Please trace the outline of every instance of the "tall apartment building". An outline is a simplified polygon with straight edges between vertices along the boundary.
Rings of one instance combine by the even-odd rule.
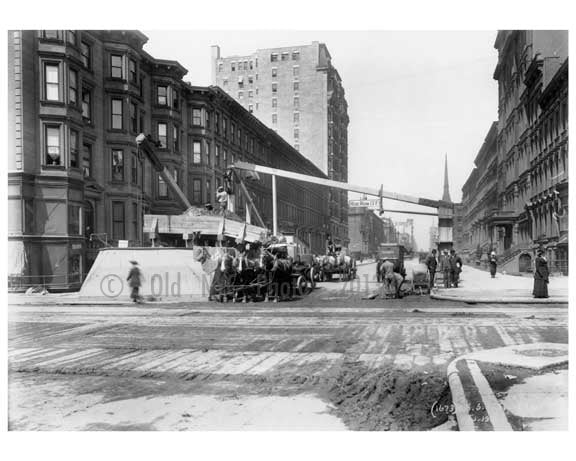
[[[536,248],[545,248],[551,270],[567,273],[568,269],[568,31],[504,30],[498,32],[494,46],[498,51],[498,62],[494,74],[499,90],[497,133],[489,132],[489,144],[482,147],[479,157],[493,175],[473,173],[466,184],[465,207],[486,214],[482,219],[486,227],[480,226],[480,246],[486,246],[487,240],[500,256],[500,267],[511,272],[522,272],[530,270]],[[486,203],[473,204],[478,197],[485,197]],[[468,232],[474,234],[474,228],[468,227]],[[494,135],[497,139],[494,153]],[[473,175],[481,176],[477,181]]]
[[[219,46],[212,46],[212,83],[220,87],[234,98],[269,127],[274,130],[325,173],[330,179],[346,182],[348,178],[348,127],[349,121],[344,89],[338,72],[331,63],[331,57],[325,44],[314,42],[309,45],[267,49],[260,49],[250,55],[222,57]],[[348,206],[347,193],[343,191],[330,191],[329,200],[330,226],[328,231],[336,242],[348,245]]]
[[[105,245],[116,245],[119,240],[129,240],[131,245],[143,245],[143,214],[179,214],[184,210],[147,159],[139,156],[135,138],[142,131],[159,142],[158,154],[192,204],[200,206],[215,201],[215,193],[230,160],[238,159],[325,178],[324,173],[218,87],[195,87],[181,80],[188,71],[175,61],[154,58],[142,49],[148,38],[139,31],[96,31],[29,30],[9,32],[9,118],[8,186],[9,236],[9,285],[15,289],[39,283],[53,289],[71,289],[79,287],[99,248]],[[320,186],[278,178],[278,218],[280,231],[295,234],[316,253],[323,252],[329,220],[328,191]],[[266,223],[272,228],[271,178],[262,177],[260,182],[247,182],[248,187]],[[243,196],[236,191],[236,210],[244,216]]]

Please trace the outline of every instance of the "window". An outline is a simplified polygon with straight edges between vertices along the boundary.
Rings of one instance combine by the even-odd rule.
[[[238,99],[243,99],[243,91],[238,91]]]
[[[68,30],[66,33],[67,41],[72,45],[76,46],[77,44],[77,34],[75,30]]]
[[[138,83],[137,82],[137,79],[136,62],[134,59],[129,59],[129,74],[130,82],[134,84]]]
[[[206,128],[209,129],[210,129],[211,123],[211,113],[208,111],[207,110],[205,115],[206,119]]]
[[[142,133],[146,132],[145,125],[144,120],[145,122],[145,114],[142,110],[140,113],[139,122],[139,126],[141,134]]]
[[[143,98],[144,96],[144,77],[140,76],[139,81],[139,96]]]
[[[293,82],[293,88],[294,92],[298,92],[299,90],[299,82]]]
[[[192,199],[194,203],[201,203],[202,199],[201,180],[199,179],[193,179],[192,184]]]
[[[231,70],[233,73],[236,69],[236,64],[235,62],[231,62]]]
[[[207,141],[205,141],[206,162],[205,163],[210,166],[211,164],[211,143]]]
[[[297,128],[295,128],[293,133],[294,135],[294,139],[299,139],[299,129]]]
[[[61,31],[57,30],[43,30],[42,32],[42,36],[44,39],[53,40],[61,40]]]
[[[167,124],[162,122],[161,122],[157,124],[158,134],[158,139],[161,148],[167,148]]]
[[[112,238],[115,240],[123,240],[125,235],[125,228],[124,230],[125,222],[125,218],[124,213],[125,211],[124,206],[124,202],[112,201],[112,221],[113,225],[112,232]]]
[[[70,129],[70,167],[75,168],[79,168],[79,140],[77,131]]]
[[[218,135],[220,132],[220,114],[216,112],[215,115],[215,131]]]
[[[192,122],[194,126],[202,126],[202,110],[200,109],[194,108],[192,111]]]
[[[276,108],[277,106],[277,98],[272,98],[271,102],[272,106],[272,108]]]
[[[248,82],[249,84],[253,84],[253,76],[251,75],[249,76],[248,77]]]
[[[178,153],[180,149],[179,136],[179,131],[177,126],[174,126],[173,129],[173,147],[174,153]]]
[[[179,94],[177,90],[173,90],[173,107],[175,110],[179,110]]]
[[[76,106],[78,103],[78,73],[74,70],[69,70],[69,104]]]
[[[201,142],[199,141],[194,141],[193,144],[193,163],[196,164],[200,164],[201,162]]]
[[[207,202],[211,202],[212,192],[211,184],[211,180],[209,179],[207,180],[206,181],[206,193],[207,197],[206,200]]]
[[[133,153],[131,157],[131,183],[134,184],[138,184],[138,160],[137,155]]]
[[[225,149],[223,149],[223,162],[225,167],[227,167],[227,150]]]
[[[24,234],[32,234],[36,232],[35,217],[36,213],[35,212],[34,199],[23,199],[24,207]]]
[[[130,102],[130,128],[133,133],[137,133],[138,131],[138,115],[137,106],[134,102]]]
[[[231,123],[230,130],[230,137],[232,142],[234,142],[235,136],[235,124],[233,123]]]
[[[91,121],[91,92],[88,88],[83,88],[82,91],[82,117],[88,121]]]
[[[216,166],[220,166],[220,147],[217,143],[215,146],[215,164]]]
[[[272,68],[271,73],[272,78],[276,78],[277,76],[277,68]]]
[[[60,127],[52,125],[45,125],[45,152],[46,156],[45,163],[47,165],[61,165],[61,146]]]
[[[158,86],[157,89],[157,104],[163,106],[167,106],[168,104],[168,87],[166,86]]]
[[[238,127],[237,138],[237,144],[240,145],[241,145],[241,141],[242,137],[241,129],[239,128]]]
[[[227,128],[228,128],[227,124],[227,120],[228,119],[224,118],[222,120],[222,127],[223,135],[226,139],[228,133],[227,132]]]
[[[91,46],[85,42],[81,42],[81,57],[83,65],[86,69],[91,69]]]
[[[221,63],[218,63],[218,68],[217,66],[218,72],[222,72],[223,70],[223,63],[219,62]]]
[[[249,64],[249,69],[252,70],[253,70],[253,61],[250,61]]]
[[[299,109],[299,97],[294,97],[294,107],[295,109]]]
[[[81,235],[80,223],[80,219],[81,207],[77,205],[68,205],[68,235]]]
[[[52,63],[45,63],[45,99],[51,101],[60,101],[59,88],[60,87],[59,80],[59,65]]]
[[[138,223],[139,219],[138,214],[138,207],[137,203],[132,203],[132,236],[134,240],[139,240]]]
[[[168,196],[168,188],[166,183],[163,178],[159,175],[158,176],[158,197],[163,198],[167,198]]]
[[[124,78],[123,71],[123,56],[119,55],[111,55],[111,59],[110,63],[111,67],[111,77],[114,78],[122,79]]]
[[[223,82],[223,87],[227,87],[228,85],[228,79],[224,79]]]
[[[249,113],[253,113],[253,104],[249,104],[248,107],[248,109]]]
[[[283,61],[287,61],[289,57],[289,53],[287,52],[282,52],[281,55],[281,60]]]
[[[278,60],[278,54],[276,53],[272,53],[270,57],[270,61],[273,62],[277,62]]]
[[[124,181],[124,161],[123,150],[119,149],[113,149],[112,152],[111,166],[112,176],[112,181]]]
[[[294,66],[293,69],[293,76],[296,78],[298,78],[299,74],[299,68],[300,70],[299,66]]]
[[[293,51],[292,54],[292,60],[299,60],[300,58],[300,52],[298,51]]]
[[[250,90],[248,92],[248,96],[249,100],[251,98],[253,98],[253,92],[254,91]]]
[[[82,163],[82,167],[83,173],[85,177],[91,177],[91,171],[92,149],[92,145],[90,144],[83,144]]]
[[[298,124],[300,120],[299,117],[299,112],[294,112],[293,117],[293,122],[296,124]]]
[[[111,125],[112,129],[116,129],[121,130],[123,127],[123,103],[122,99],[112,99],[111,114],[112,115],[111,119],[112,123]]]
[[[277,83],[272,83],[272,93],[275,94],[277,93],[278,85]]]
[[[273,124],[277,124],[277,114],[272,114],[272,122]]]

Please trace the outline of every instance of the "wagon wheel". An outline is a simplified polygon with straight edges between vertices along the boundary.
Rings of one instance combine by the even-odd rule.
[[[316,276],[315,272],[314,267],[310,267],[309,272],[309,278],[310,282],[311,290],[314,290],[316,286],[316,282],[315,278]]]
[[[308,284],[306,279],[303,275],[299,275],[296,281],[296,292],[298,296],[303,296],[306,292]]]

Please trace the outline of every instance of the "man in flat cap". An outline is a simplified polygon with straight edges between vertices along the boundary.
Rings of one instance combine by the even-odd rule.
[[[142,281],[142,274],[137,262],[133,260],[129,262],[133,265],[132,266],[129,272],[127,279],[131,288],[131,294],[130,296],[134,303],[141,303],[141,298],[139,294],[139,289],[141,285]]]

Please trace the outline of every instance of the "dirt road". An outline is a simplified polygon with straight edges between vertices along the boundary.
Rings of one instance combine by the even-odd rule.
[[[446,418],[432,420],[425,414],[436,400],[446,398],[444,377],[447,363],[456,356],[472,351],[528,342],[567,342],[567,306],[493,305],[444,303],[414,296],[399,300],[360,300],[361,294],[375,288],[370,280],[361,278],[374,268],[365,265],[355,283],[325,283],[310,296],[291,302],[272,304],[225,304],[82,306],[13,306],[9,307],[10,428],[18,430],[243,429],[429,429],[446,422]],[[402,391],[420,405],[402,406],[397,397]]]

